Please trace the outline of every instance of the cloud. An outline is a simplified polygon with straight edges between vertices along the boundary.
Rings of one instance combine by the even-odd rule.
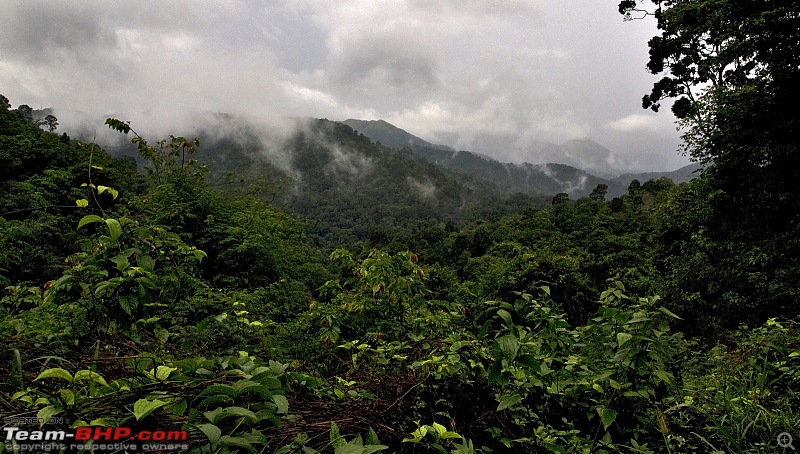
[[[640,114],[631,114],[606,123],[605,127],[612,130],[625,133],[630,133],[643,131],[652,132],[658,132],[664,130],[663,122],[661,122],[653,115]]]
[[[54,107],[63,131],[87,123],[101,128],[105,116],[118,116],[156,134],[186,131],[198,120],[191,112],[225,112],[249,116],[264,124],[284,116],[299,117],[384,119],[429,141],[449,140],[444,144],[468,150],[483,144],[501,159],[532,160],[534,144],[591,137],[624,158],[619,162],[680,164],[683,159],[675,152],[678,140],[668,113],[653,115],[631,113],[655,79],[645,73],[648,40],[656,31],[651,21],[623,23],[614,6],[587,0],[580,0],[569,6],[537,0],[482,1],[478,0],[353,0],[345,2],[278,0],[267,2],[223,0],[199,6],[190,0],[150,3],[83,1],[8,0],[0,11],[0,88],[12,103]],[[503,139],[493,145],[486,141],[491,137]]]

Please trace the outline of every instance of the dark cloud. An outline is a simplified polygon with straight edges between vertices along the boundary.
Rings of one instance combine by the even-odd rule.
[[[12,2],[3,6],[2,21],[3,25],[0,29],[0,48],[4,57],[33,65],[50,64],[55,60],[74,58],[85,59],[90,55],[99,53],[104,54],[117,47],[115,31],[103,24],[97,11],[89,5],[79,4],[69,8],[61,8],[60,4],[32,2]]]

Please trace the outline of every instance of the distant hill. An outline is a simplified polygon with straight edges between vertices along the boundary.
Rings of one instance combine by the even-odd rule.
[[[363,120],[349,119],[339,123],[344,124],[363,134],[372,141],[393,148],[420,147],[453,151],[452,148],[442,145],[433,144],[409,133],[383,120]]]
[[[615,181],[627,186],[635,179],[642,183],[652,179],[658,179],[664,177],[668,178],[677,184],[680,184],[688,181],[698,176],[701,169],[702,171],[702,165],[698,163],[693,163],[676,170],[668,172],[655,172],[633,173],[625,173],[614,179]]]
[[[426,160],[455,172],[488,180],[509,191],[517,191],[529,194],[542,194],[550,196],[563,192],[575,197],[586,196],[599,184],[607,184],[609,197],[624,193],[627,187],[612,179],[598,177],[578,168],[569,165],[552,163],[540,164],[522,163],[524,164],[503,163],[484,155],[467,151],[458,151],[446,146],[432,144],[382,120],[368,121],[350,119],[343,122],[372,140],[387,146],[409,151]],[[567,144],[566,148],[577,158],[588,149],[601,145],[588,141],[574,141]]]
[[[547,151],[539,150],[536,155],[561,156],[565,163],[530,164],[504,163],[485,155],[469,151],[457,151],[450,147],[430,143],[383,120],[360,120],[350,119],[342,122],[373,141],[392,148],[409,151],[415,155],[452,171],[488,180],[509,191],[518,191],[529,194],[542,194],[551,195],[562,192],[574,197],[586,196],[599,184],[608,184],[608,196],[613,197],[625,193],[630,182],[635,179],[643,183],[651,179],[668,178],[678,184],[686,182],[697,176],[701,165],[694,163],[673,171],[633,173],[626,173],[615,177],[614,165],[616,161],[613,151],[590,139],[574,139],[559,145],[543,142],[537,144]],[[598,162],[604,162],[604,168],[597,167],[592,173],[577,167],[582,162]]]

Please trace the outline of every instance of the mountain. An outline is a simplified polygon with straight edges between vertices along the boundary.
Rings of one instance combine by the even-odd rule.
[[[442,145],[433,144],[409,133],[383,120],[363,120],[349,119],[339,123],[344,124],[363,134],[374,142],[393,148],[420,147],[453,151],[452,148]]]
[[[615,178],[616,181],[624,185],[627,185],[635,179],[641,182],[645,182],[649,180],[665,177],[670,179],[677,184],[680,184],[688,181],[698,176],[703,167],[698,163],[693,163],[673,171],[665,172],[625,173]]]
[[[566,193],[574,197],[586,196],[599,184],[607,184],[610,197],[624,193],[627,187],[612,179],[598,177],[576,167],[564,164],[549,163],[543,164],[524,163],[520,164],[501,162],[487,156],[468,151],[458,151],[442,145],[434,145],[382,120],[368,121],[350,119],[342,122],[372,140],[391,147],[408,151],[421,158],[455,172],[491,181],[507,191],[516,191],[528,194],[542,194],[551,196],[558,193]],[[576,162],[582,157],[601,146],[607,155],[612,152],[591,140],[569,142],[564,146],[567,151],[564,155]]]
[[[298,119],[281,134],[271,135],[265,128],[231,116],[217,116],[208,128],[189,135],[199,137],[202,145],[194,157],[209,167],[209,180],[216,186],[259,193],[270,199],[274,205],[302,217],[309,224],[308,233],[320,247],[339,247],[379,237],[391,237],[394,232],[427,223],[461,226],[477,220],[514,213],[529,208],[542,208],[551,201],[549,197],[511,192],[488,180],[452,171],[411,153],[377,144],[347,125],[322,119]]]

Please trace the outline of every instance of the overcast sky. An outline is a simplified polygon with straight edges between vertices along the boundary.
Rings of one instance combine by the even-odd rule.
[[[668,108],[657,114],[640,109],[641,98],[656,78],[646,72],[647,40],[657,32],[652,21],[623,22],[615,0],[487,0],[323,1],[283,0],[261,1],[140,1],[134,2],[5,0],[0,11],[0,90],[12,103],[54,108],[64,131],[84,122],[101,129],[105,115],[131,121],[138,130],[182,134],[191,129],[195,113],[228,112],[265,120],[284,117],[383,119],[429,141],[494,155],[500,160],[539,162],[532,144],[590,137],[612,150],[623,169],[672,170],[689,162],[677,152],[679,136]],[[488,151],[487,138],[495,137],[507,146]]]

